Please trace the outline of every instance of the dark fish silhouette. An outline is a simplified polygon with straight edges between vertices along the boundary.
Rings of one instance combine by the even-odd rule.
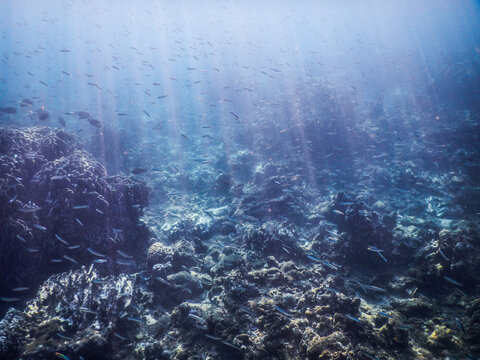
[[[90,124],[96,127],[101,127],[102,125],[102,123],[98,120],[90,118],[89,117],[88,121]]]
[[[81,119],[88,119],[90,115],[88,112],[82,111],[78,111],[80,112],[76,112],[76,113],[79,117]]]
[[[2,107],[1,106],[0,111],[8,114],[14,114],[16,113],[16,109],[12,107]]]
[[[39,112],[38,113],[38,119],[43,121],[44,120],[48,119],[49,117],[49,113],[46,111],[41,111]]]
[[[61,117],[58,117],[58,120],[60,124],[63,128],[66,128],[66,124],[65,120]]]
[[[143,168],[136,168],[131,171],[131,172],[136,175],[139,174],[147,172],[147,170]]]
[[[21,107],[31,106],[33,105],[33,101],[29,99],[25,98],[24,98],[20,104]]]

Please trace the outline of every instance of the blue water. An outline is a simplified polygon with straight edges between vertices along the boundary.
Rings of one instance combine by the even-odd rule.
[[[478,90],[478,65],[480,28],[477,1],[412,1],[400,2],[368,1],[361,4],[352,1],[326,2],[231,2],[81,1],[7,1],[2,2],[0,15],[2,70],[0,74],[2,105],[17,104],[23,98],[35,99],[33,110],[43,107],[53,114],[47,124],[55,127],[58,115],[66,119],[70,131],[84,130],[84,136],[89,136],[97,130],[64,113],[85,110],[115,131],[125,128],[138,142],[158,131],[174,141],[181,141],[180,132],[195,134],[204,125],[211,125],[215,132],[227,135],[232,131],[232,111],[239,115],[246,126],[274,118],[281,126],[294,124],[321,112],[314,105],[319,102],[317,88],[329,86],[342,106],[352,108],[346,116],[363,119],[379,98],[392,108],[392,115],[407,114],[414,106],[417,113],[426,110],[441,117],[447,106],[438,92],[448,92],[452,104],[464,101],[463,96]],[[27,111],[13,121],[15,125],[30,124]],[[457,79],[456,67],[469,71],[469,79]],[[400,116],[396,121],[407,121]]]

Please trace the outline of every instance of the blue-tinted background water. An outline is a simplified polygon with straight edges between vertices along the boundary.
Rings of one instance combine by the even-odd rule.
[[[183,141],[181,134],[196,134],[207,124],[227,140],[233,130],[234,112],[241,118],[243,126],[259,124],[266,119],[275,121],[283,127],[290,127],[322,113],[322,102],[318,89],[330,85],[341,107],[353,109],[345,116],[364,119],[376,103],[382,103],[395,122],[406,122],[413,112],[431,111],[433,127],[435,116],[449,116],[449,108],[475,102],[478,89],[478,67],[480,27],[478,1],[369,1],[360,3],[352,1],[259,2],[131,1],[3,1],[0,17],[2,61],[1,86],[2,106],[18,103],[22,98],[35,98],[33,110],[43,107],[51,113],[49,125],[56,125],[57,116],[65,118],[69,130],[77,131],[84,128],[82,136],[91,136],[97,129],[65,113],[69,111],[87,111],[111,130],[108,135],[118,140],[123,129],[129,139],[139,142],[155,133],[168,136],[172,143]],[[122,155],[120,151],[106,161],[108,166],[119,172]],[[1,121],[20,125],[29,117],[26,110],[21,117]],[[457,77],[457,67],[470,76]]]
[[[467,0],[385,1],[289,1],[1,0],[0,9],[0,319],[0,359],[191,359],[479,359],[480,327],[480,2]]]

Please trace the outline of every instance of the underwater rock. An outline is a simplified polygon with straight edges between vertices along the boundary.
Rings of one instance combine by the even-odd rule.
[[[251,151],[245,150],[241,150],[231,156],[228,162],[228,167],[229,171],[233,176],[236,181],[245,182],[251,181],[253,174],[253,169],[256,159],[254,155]]]
[[[409,318],[413,317],[424,318],[431,316],[434,309],[433,305],[429,302],[424,299],[420,298],[416,298],[402,299],[393,299],[392,304],[397,310],[399,312],[405,316]]]
[[[443,325],[435,325],[434,329],[428,337],[426,343],[427,347],[431,349],[435,349],[446,348],[453,349],[455,344],[453,340],[452,333],[451,329]]]
[[[297,240],[297,236],[295,232],[295,227],[285,223],[283,224],[273,221],[268,221],[259,226],[243,228],[243,240],[247,249],[252,250],[259,254],[261,254],[265,257],[271,255],[279,259],[287,259],[303,257],[304,251],[299,248],[299,244]]]
[[[214,193],[221,196],[227,194],[230,189],[232,185],[232,180],[230,176],[228,174],[224,173],[220,173],[215,179],[212,185],[213,194]]]
[[[315,336],[310,342],[307,349],[307,359],[324,360],[345,359],[349,356],[349,352],[345,349],[348,348],[349,341],[346,337],[342,332],[334,332],[326,336]]]
[[[140,313],[134,305],[142,298],[137,289],[140,277],[133,275],[121,275],[117,277],[101,278],[96,270],[83,268],[79,270],[52,276],[41,285],[35,298],[27,303],[27,308],[22,312],[11,310],[2,323],[0,330],[0,339],[7,339],[0,348],[0,358],[9,359],[12,354],[21,354],[24,359],[37,359],[50,358],[56,351],[67,355],[78,354],[88,358],[87,354],[104,353],[112,353],[114,345],[121,343],[135,331],[135,325],[147,321],[147,312]],[[119,359],[126,355],[125,350],[117,349],[116,354],[110,359]],[[145,298],[139,303],[146,303]]]
[[[105,273],[119,272],[135,265],[134,259],[143,249],[148,231],[138,223],[143,207],[148,205],[148,190],[145,184],[131,178],[116,176],[108,177],[104,166],[91,157],[77,137],[60,129],[36,128],[0,129],[0,166],[3,170],[0,176],[0,224],[0,271],[5,275],[0,280],[3,296],[12,296],[6,289],[34,286],[49,275],[97,261],[100,269]]]

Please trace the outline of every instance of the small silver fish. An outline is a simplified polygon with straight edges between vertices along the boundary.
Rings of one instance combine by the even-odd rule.
[[[90,205],[75,205],[77,206],[73,206],[72,209],[77,210],[89,208]]]
[[[78,264],[78,260],[77,262],[76,260],[72,258],[67,255],[63,255],[63,258],[75,264]]]
[[[455,280],[450,277],[446,276],[443,276],[444,279],[449,282],[457,286],[462,286],[464,285]]]
[[[119,250],[115,251],[121,256],[127,259],[133,259],[133,257]]]
[[[347,314],[345,314],[346,317],[351,320],[359,323],[361,322],[361,320],[351,315]]]
[[[88,249],[87,247],[87,251],[91,254],[95,256],[101,257],[105,257],[105,255],[100,253],[89,247]]]
[[[274,306],[275,310],[276,310],[280,313],[288,317],[293,317],[294,315],[288,312],[280,307],[276,305]]]
[[[131,317],[127,317],[126,320],[127,320],[138,323],[144,323],[144,320],[143,320],[139,318]]]
[[[20,299],[15,297],[0,297],[0,301],[1,300],[5,302],[15,302],[20,301]]]
[[[14,292],[22,292],[27,291],[31,288],[27,287],[16,287],[11,290]]]
[[[79,307],[79,311],[90,314],[97,315],[98,313],[98,312],[85,307]]]
[[[69,246],[69,243],[62,238],[57,234],[54,235],[56,239],[62,243],[67,246]]]

